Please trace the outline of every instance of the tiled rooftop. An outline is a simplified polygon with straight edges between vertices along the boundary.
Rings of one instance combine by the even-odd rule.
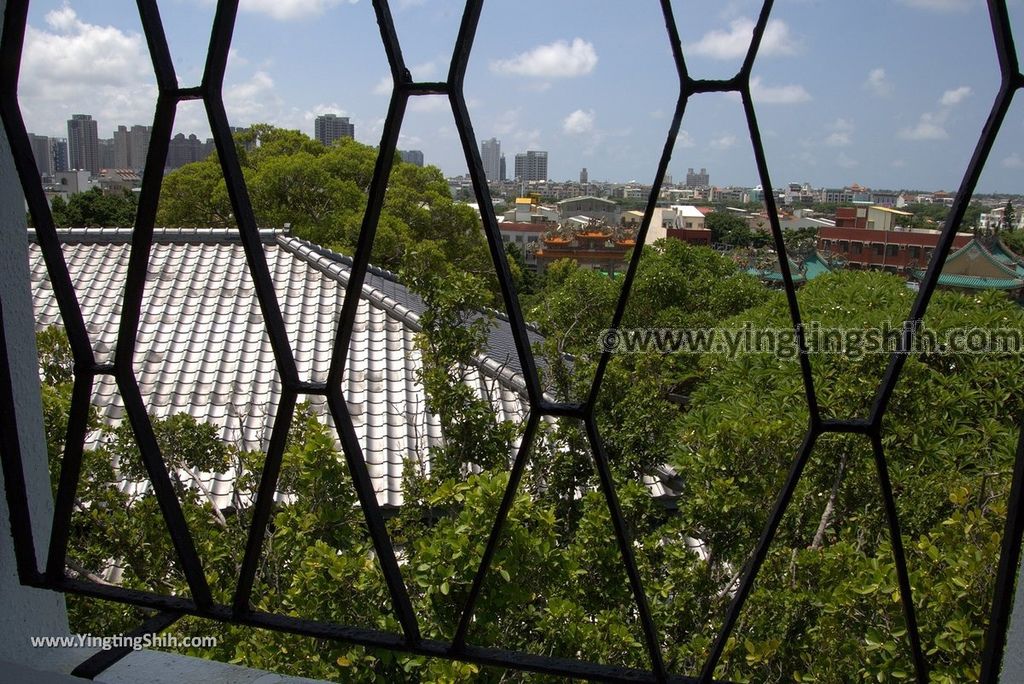
[[[159,230],[151,254],[134,363],[144,400],[151,415],[162,418],[182,411],[221,427],[221,436],[248,449],[266,449],[281,393],[274,357],[237,232],[211,229]],[[381,505],[400,506],[403,462],[410,457],[423,460],[429,447],[443,438],[436,418],[426,410],[424,389],[415,379],[421,356],[413,344],[424,302],[386,271],[372,268],[363,286],[342,386]],[[301,380],[325,381],[337,326],[352,263],[350,259],[288,235],[266,231],[261,238]],[[62,232],[64,253],[98,361],[112,360],[131,245],[129,229],[78,229]],[[520,421],[524,415],[524,386],[508,322],[498,317],[489,336],[486,353],[477,358],[469,380],[491,401],[501,419]],[[30,262],[37,330],[61,322],[41,252],[30,234]],[[119,423],[124,410],[113,376],[99,376],[92,400],[107,423]],[[234,473],[209,474],[208,483],[220,505],[228,505]],[[320,397],[309,397],[321,416],[327,413]]]

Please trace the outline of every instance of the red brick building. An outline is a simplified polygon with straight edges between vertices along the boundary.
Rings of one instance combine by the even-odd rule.
[[[819,229],[817,244],[818,250],[832,258],[844,259],[848,268],[867,268],[902,272],[926,267],[937,244],[941,232],[926,230],[881,230],[851,227],[837,227],[823,227]],[[953,250],[966,246],[973,236],[966,233],[959,233],[954,237]]]

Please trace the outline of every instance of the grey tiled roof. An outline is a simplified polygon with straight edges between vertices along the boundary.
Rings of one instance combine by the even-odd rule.
[[[248,449],[266,449],[281,390],[272,350],[248,271],[244,251],[235,231],[208,229],[159,230],[151,254],[134,363],[147,410],[159,418],[184,411],[221,427],[221,436]],[[423,462],[429,447],[443,438],[436,417],[426,410],[424,390],[415,377],[421,359],[413,341],[424,302],[386,271],[372,268],[363,286],[342,386],[381,505],[400,506],[403,462],[410,457]],[[261,238],[301,380],[325,381],[336,329],[352,264],[350,259],[288,235],[266,231]],[[78,229],[62,232],[64,253],[98,360],[112,360],[131,245],[129,229]],[[491,400],[500,418],[520,422],[525,414],[524,385],[508,322],[499,318],[489,335],[487,350],[470,369],[470,383]],[[31,235],[30,258],[37,329],[61,322],[40,250]],[[109,424],[122,420],[123,406],[113,377],[99,377],[92,400]],[[219,505],[228,505],[234,473],[204,475]],[[325,415],[323,403],[310,396],[315,410]]]

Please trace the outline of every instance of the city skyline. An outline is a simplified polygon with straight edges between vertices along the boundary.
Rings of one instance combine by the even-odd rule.
[[[985,7],[969,0],[898,0],[861,13],[817,0],[779,0],[753,71],[753,97],[774,187],[797,181],[824,186],[862,185],[887,188],[956,189],[998,88],[995,54]],[[579,0],[554,5],[527,0],[514,6],[486,3],[466,77],[465,91],[477,141],[498,138],[508,155],[539,148],[550,152],[552,180],[574,179],[584,166],[595,180],[651,182],[675,106],[678,84],[658,3],[608,3],[601,13]],[[365,0],[252,1],[243,3],[223,89],[230,122],[239,127],[262,121],[312,134],[315,116],[329,111],[352,119],[359,142],[378,145],[391,87],[370,3]],[[100,101],[93,114],[104,137],[121,124],[150,124],[156,86],[136,13],[95,0],[40,0],[32,4],[20,96],[29,130],[56,138],[68,116]],[[733,94],[695,96],[687,107],[668,173],[680,179],[690,167],[711,169],[722,184],[759,185],[740,103]],[[727,78],[738,68],[760,2],[721,2],[673,2],[688,66],[696,78]],[[399,0],[392,8],[407,63],[416,80],[443,80],[463,5],[459,0]],[[465,173],[466,166],[446,97],[428,96],[411,99],[398,148],[419,149],[449,176]],[[180,0],[162,12],[180,83],[188,85],[199,82],[213,4],[202,0]],[[1018,97],[977,189],[981,192],[1021,192],[1024,187],[1024,102]],[[180,105],[174,130],[206,137],[209,128],[200,102]],[[546,18],[524,32],[507,30],[525,13]],[[1024,0],[1009,0],[1013,19],[1024,17]],[[362,68],[337,70],[338,63],[360,64]],[[885,55],[871,47],[886,44]]]

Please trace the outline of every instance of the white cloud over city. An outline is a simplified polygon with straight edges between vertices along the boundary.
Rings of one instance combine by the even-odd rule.
[[[307,18],[319,15],[331,7],[343,4],[356,4],[360,0],[240,0],[240,9],[256,13],[261,13],[278,20],[293,20]]]
[[[52,134],[66,130],[66,120],[74,113],[88,113],[105,120],[152,121],[157,91],[147,47],[141,34],[89,23],[81,20],[73,8],[67,5],[45,14],[45,28],[27,27],[19,90],[19,100],[25,117],[36,130]],[[90,111],[80,111],[85,102],[90,104]]]
[[[707,33],[699,40],[684,47],[684,56],[694,55],[716,59],[735,59],[745,56],[752,40],[755,22],[747,17],[731,20],[728,30],[715,29]],[[799,48],[799,44],[786,23],[780,20],[769,20],[758,52],[759,56],[786,55],[795,54]]]
[[[595,119],[595,114],[593,110],[585,111],[581,109],[577,109],[568,115],[563,121],[562,129],[565,133],[575,135],[591,133],[594,129]]]
[[[495,60],[491,64],[491,70],[497,73],[538,78],[569,78],[590,74],[597,65],[598,57],[593,44],[577,37],[570,42],[562,40],[539,46],[508,59]]]

